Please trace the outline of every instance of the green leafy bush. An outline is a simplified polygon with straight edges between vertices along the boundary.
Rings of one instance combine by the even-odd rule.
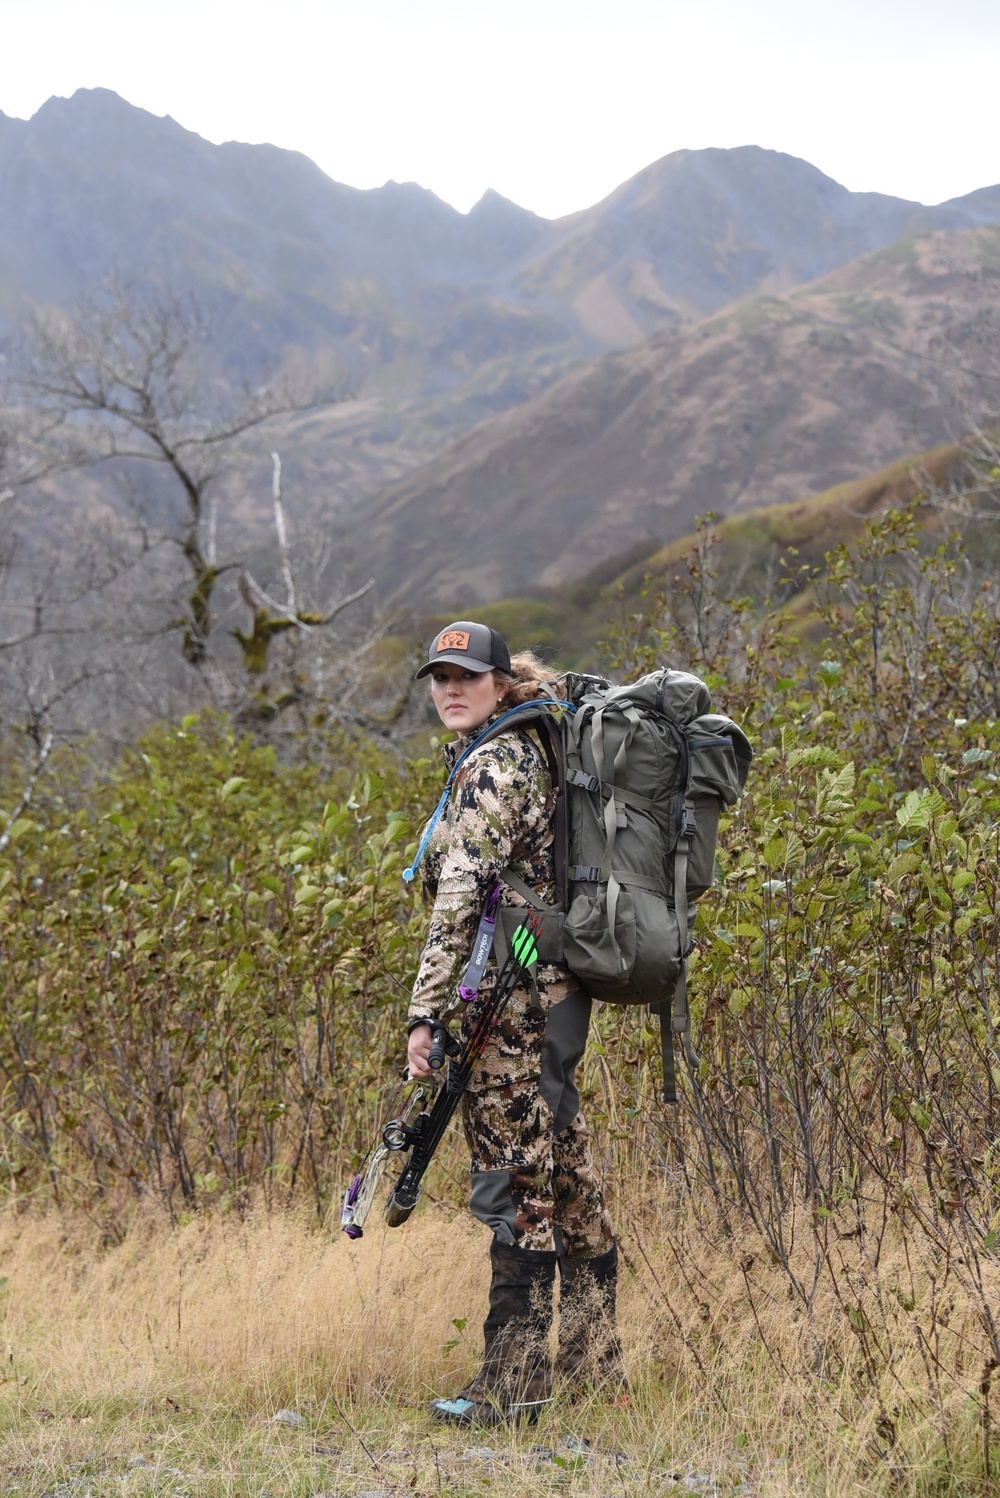
[[[1000,735],[995,684],[1000,645],[996,584],[977,573],[957,540],[923,553],[911,513],[891,513],[869,524],[859,546],[831,553],[818,618],[804,622],[813,643],[795,644],[790,611],[720,597],[713,584],[711,533],[705,528],[671,596],[659,595],[616,636],[616,655],[641,667],[661,658],[709,672],[719,705],[744,719],[758,750],[747,793],[722,836],[717,885],[700,907],[692,980],[699,1062],[674,1118],[657,1106],[658,1036],[649,1024],[604,1010],[587,1070],[590,1106],[633,1193],[667,1180],[720,1251],[737,1244],[748,1274],[758,1252],[783,1271],[815,1376],[846,1367],[846,1355],[830,1328],[829,1305],[838,1307],[859,1351],[858,1411],[870,1400],[890,1450],[901,1418],[922,1419],[928,1405],[893,1378],[905,1348],[917,1346],[928,1374],[926,1394],[947,1446],[953,1399],[968,1398],[967,1369],[976,1368],[985,1468],[990,1464],[989,1380],[1000,1359],[997,1295],[1000,1278],[1000,1053]]]
[[[139,1192],[154,1188],[176,1209],[233,1196],[260,1181],[268,1194],[304,1183],[322,1200],[345,1155],[366,1139],[381,1080],[400,1060],[400,1018],[421,938],[420,910],[400,877],[405,851],[433,790],[427,762],[400,770],[367,744],[362,755],[343,744],[344,768],[331,785],[312,766],[282,767],[271,750],[234,736],[224,722],[207,716],[152,734],[102,781],[86,791],[69,781],[13,827],[0,878],[0,1072],[3,1080],[4,1168],[15,1184],[49,1179],[55,1199],[117,1197],[123,1181]]]

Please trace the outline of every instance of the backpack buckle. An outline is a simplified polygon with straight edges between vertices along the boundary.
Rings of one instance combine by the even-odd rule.
[[[591,866],[575,865],[570,870],[570,879],[575,882],[600,882],[601,872],[601,866]]]
[[[601,785],[601,781],[596,777],[588,774],[581,769],[573,771],[567,778],[568,785],[581,788],[590,791],[597,791]]]
[[[694,839],[697,831],[697,825],[694,805],[685,804],[683,812],[680,836]]]

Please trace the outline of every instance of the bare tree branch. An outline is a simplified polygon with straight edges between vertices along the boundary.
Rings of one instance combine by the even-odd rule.
[[[295,586],[290,563],[289,548],[282,504],[281,481],[281,456],[274,450],[271,454],[273,469],[273,494],[275,525],[283,576],[286,586],[287,595],[286,612],[290,615],[294,615],[296,611]]]
[[[239,564],[217,560],[217,510],[209,493],[242,438],[276,416],[307,410],[343,397],[343,392],[300,392],[278,377],[237,389],[214,373],[209,357],[210,320],[194,300],[129,288],[112,279],[100,301],[88,304],[72,319],[50,309],[27,318],[25,336],[15,358],[14,392],[32,430],[27,453],[15,464],[11,479],[22,485],[65,472],[110,464],[149,464],[167,470],[184,501],[184,517],[173,536],[185,560],[191,583],[180,624],[184,659],[199,668],[205,665],[214,621],[214,588],[222,572]]]
[[[50,728],[36,751],[35,761],[16,808],[10,813],[6,829],[0,837],[0,854],[4,851],[11,841],[12,829],[30,804],[37,783],[54,744],[54,733]]]
[[[945,511],[964,521],[989,522],[1000,521],[1000,438],[982,427],[974,426],[961,445],[963,462],[943,480],[936,480],[929,474],[921,475],[923,489],[929,502],[938,509]]]

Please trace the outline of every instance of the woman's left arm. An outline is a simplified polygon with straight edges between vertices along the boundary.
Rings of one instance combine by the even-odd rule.
[[[457,1006],[457,990],[467,964],[485,902],[501,870],[510,862],[512,852],[546,810],[548,785],[546,773],[533,749],[518,735],[503,736],[469,758],[453,788],[448,825],[448,847],[440,871],[431,922],[409,1010],[409,1018],[443,1018]]]

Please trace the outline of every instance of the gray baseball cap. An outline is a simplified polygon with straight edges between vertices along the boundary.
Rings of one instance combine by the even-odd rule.
[[[495,630],[483,624],[470,621],[458,621],[449,625],[435,636],[429,648],[427,662],[416,674],[416,679],[426,676],[438,663],[453,663],[474,672],[484,673],[496,669],[510,673],[511,665],[509,650],[502,636]]]

